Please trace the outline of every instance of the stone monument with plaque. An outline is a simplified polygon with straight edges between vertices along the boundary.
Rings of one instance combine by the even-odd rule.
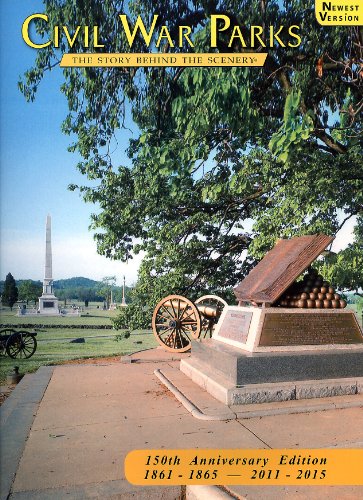
[[[52,269],[52,257],[51,234],[51,217],[49,214],[46,219],[46,239],[45,262],[43,285],[43,292],[41,297],[39,297],[39,305],[38,312],[39,314],[48,316],[53,315],[58,315],[60,314],[59,310],[58,299],[54,294],[53,286]]]
[[[345,308],[346,303],[329,283],[312,268],[311,264],[332,242],[333,238],[325,235],[309,235],[278,241],[275,246],[234,290],[239,305],[225,307],[211,339],[193,342],[191,358],[181,361],[181,370],[219,399],[228,404],[274,401],[284,399],[294,399],[360,392],[363,387],[363,334],[354,311]],[[289,388],[285,394],[281,387]],[[268,391],[265,384],[270,384]]]

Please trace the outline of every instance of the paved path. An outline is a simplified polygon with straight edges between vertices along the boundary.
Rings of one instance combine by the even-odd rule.
[[[2,499],[75,499],[94,498],[177,499],[184,493],[180,487],[139,487],[131,485],[125,479],[123,465],[126,454],[133,449],[158,448],[280,448],[363,447],[363,406],[357,407],[319,411],[302,414],[287,414],[231,420],[201,420],[194,417],[154,375],[155,368],[176,376],[183,391],[183,382],[178,373],[178,356],[168,354],[158,348],[123,359],[122,363],[87,365],[66,365],[42,368],[35,375],[26,376],[1,408],[2,437],[1,441]],[[256,500],[281,498],[296,499],[363,499],[363,487],[256,487],[234,486],[229,489],[238,497]],[[221,404],[185,379],[185,392],[202,411],[209,414],[220,414]],[[191,498],[212,498],[210,490],[190,488],[187,494]]]

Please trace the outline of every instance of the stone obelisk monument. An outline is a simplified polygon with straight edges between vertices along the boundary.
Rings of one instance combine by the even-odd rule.
[[[121,305],[122,307],[126,307],[127,305],[125,297],[125,275],[123,278],[123,283],[122,300]]]
[[[43,284],[43,291],[42,295],[39,299],[39,313],[44,315],[48,315],[59,314],[58,300],[55,296],[53,290],[52,265],[51,231],[51,216],[47,214],[46,223],[46,241],[45,264],[45,270]]]

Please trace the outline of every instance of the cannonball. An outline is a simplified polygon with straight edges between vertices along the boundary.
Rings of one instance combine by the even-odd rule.
[[[312,292],[311,291],[311,287],[310,286],[306,286],[303,288],[303,292],[308,293]]]
[[[324,300],[326,298],[326,294],[324,293],[320,293],[322,292],[318,293],[318,299],[320,300]]]
[[[334,298],[334,294],[330,293],[326,293],[326,299],[331,300]]]
[[[347,303],[344,299],[340,299],[340,308],[345,308],[347,304]]]
[[[324,303],[323,300],[317,299],[315,301],[315,307],[320,309],[324,307]]]
[[[325,299],[323,302],[324,308],[331,308],[332,305],[331,300]]]
[[[314,282],[314,286],[320,288],[322,286],[323,282],[322,280],[317,280]]]
[[[336,293],[335,292],[335,291],[334,287],[329,286],[331,287],[328,288],[328,292],[332,294]]]
[[[306,281],[306,286],[310,288],[312,288],[314,285],[314,281],[310,279]]]
[[[316,288],[315,286],[312,290],[313,293],[318,294],[320,290],[320,288],[316,286]]]
[[[329,288],[330,285],[329,282],[325,281],[323,281],[322,286],[328,288]]]
[[[300,298],[304,300],[308,299],[309,298],[309,294],[305,292],[302,293]]]
[[[320,292],[326,294],[328,292],[328,288],[323,286],[320,288]]]
[[[331,302],[332,306],[332,308],[337,309],[341,308],[340,307],[340,301],[335,299],[334,298]]]
[[[300,299],[299,301],[298,299],[297,306],[299,308],[306,308],[307,306],[307,300],[305,299]]]
[[[313,292],[312,292],[309,294],[309,298],[312,300],[316,300],[317,298],[317,294]]]
[[[315,308],[315,300],[309,299],[307,301],[307,308]]]
[[[340,300],[341,298],[339,294],[337,293],[334,294],[334,299],[336,300]]]

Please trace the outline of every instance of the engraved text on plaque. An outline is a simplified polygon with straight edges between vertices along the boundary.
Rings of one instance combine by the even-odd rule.
[[[250,324],[252,317],[252,312],[229,310],[227,312],[222,325],[218,334],[219,336],[236,341],[246,343]]]
[[[311,345],[344,344],[363,343],[363,338],[356,320],[353,314],[340,313],[324,314],[315,313],[311,314],[293,313],[266,313],[259,344],[260,346],[293,345]]]

